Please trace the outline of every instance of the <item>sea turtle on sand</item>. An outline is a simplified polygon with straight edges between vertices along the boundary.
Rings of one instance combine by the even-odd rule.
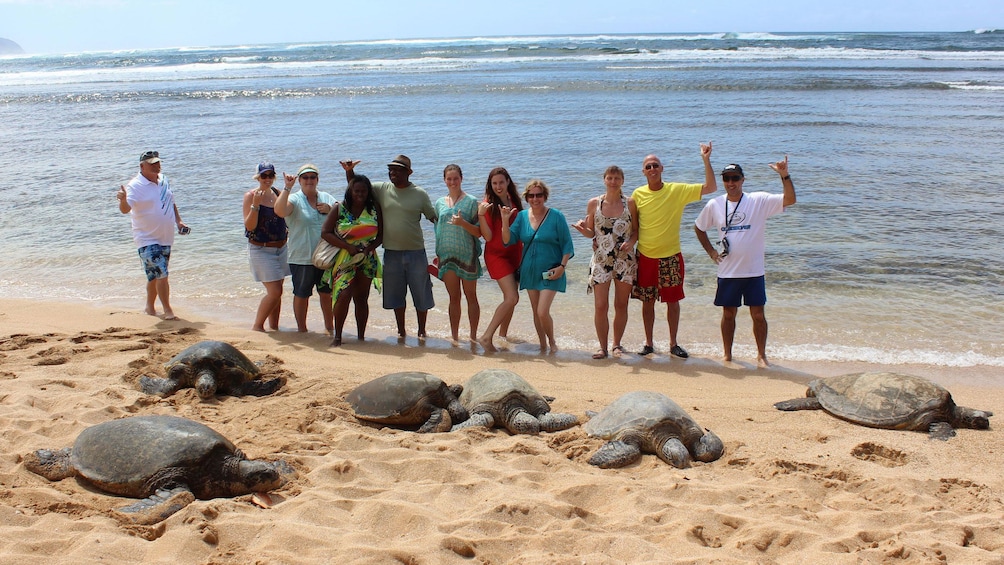
[[[547,400],[519,375],[505,369],[485,369],[473,375],[465,385],[459,401],[470,412],[470,418],[465,422],[453,426],[452,431],[469,427],[480,426],[490,428],[503,424],[512,434],[536,434],[540,431],[552,432],[566,429],[578,424],[578,418],[572,414],[550,413],[550,407]]]
[[[724,452],[724,445],[717,435],[702,427],[671,399],[661,393],[645,391],[637,391],[624,394],[590,419],[584,426],[588,435],[608,440],[587,462],[602,468],[623,467],[639,459],[643,453],[653,453],[674,467],[687,468],[693,459],[704,462],[710,462],[719,459]]]
[[[41,449],[24,457],[25,468],[52,481],[77,476],[101,490],[118,495],[144,499],[118,509],[124,521],[145,525],[162,521],[194,500],[236,496],[256,492],[265,492],[278,488],[295,475],[295,471],[283,461],[273,462],[250,460],[225,437],[199,422],[174,416],[152,415],[123,418],[92,426],[82,431],[72,447],[56,451]]]
[[[884,373],[861,373],[814,380],[809,383],[806,397],[779,402],[773,406],[784,411],[822,409],[834,416],[858,424],[874,428],[921,431],[929,432],[932,439],[946,440],[955,435],[955,428],[989,429],[989,419],[994,413],[957,406],[945,388],[925,378],[901,374]]]
[[[140,377],[140,388],[145,393],[166,396],[172,394],[181,388],[194,387],[201,398],[209,398],[218,393],[235,396],[251,395],[260,396],[271,394],[280,388],[285,382],[285,378],[279,377],[266,380],[259,379],[260,369],[242,353],[230,344],[218,341],[201,341],[186,348],[164,364],[167,374],[167,378],[155,378],[147,376]]]
[[[400,426],[417,426],[420,433],[449,431],[454,423],[464,422],[468,417],[468,412],[457,399],[463,388],[459,385],[449,386],[436,376],[422,372],[400,372],[386,375],[360,385],[346,396],[358,419],[379,423]]]

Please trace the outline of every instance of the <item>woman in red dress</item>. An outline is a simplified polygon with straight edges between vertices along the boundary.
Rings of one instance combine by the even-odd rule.
[[[515,308],[519,300],[518,283],[516,278],[522,253],[522,244],[505,246],[501,237],[502,217],[500,211],[501,206],[511,207],[517,211],[523,210],[517,187],[504,167],[496,167],[489,173],[485,191],[485,200],[479,204],[479,224],[482,235],[486,242],[484,250],[484,261],[490,277],[498,283],[503,295],[503,301],[496,309],[490,322],[478,341],[486,351],[497,351],[493,343],[494,334],[497,330],[501,338],[507,340],[508,329]],[[515,213],[508,218],[510,225],[515,219]]]

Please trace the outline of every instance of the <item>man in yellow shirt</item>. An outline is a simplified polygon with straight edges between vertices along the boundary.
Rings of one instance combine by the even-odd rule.
[[[712,147],[710,143],[699,145],[705,170],[705,184],[666,183],[662,179],[663,166],[657,155],[647,155],[643,161],[643,173],[649,182],[633,191],[634,208],[631,215],[635,233],[639,234],[637,249],[638,272],[632,296],[643,301],[642,312],[646,343],[639,354],[644,356],[654,353],[653,338],[656,299],[666,303],[671,355],[686,359],[689,355],[677,342],[680,311],[679,301],[683,299],[684,263],[680,245],[680,222],[685,205],[717,191],[717,179],[710,162]]]

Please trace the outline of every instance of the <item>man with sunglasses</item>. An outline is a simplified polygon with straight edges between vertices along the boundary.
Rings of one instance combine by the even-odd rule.
[[[683,299],[684,264],[680,243],[680,224],[685,205],[717,191],[716,176],[710,164],[712,146],[710,142],[700,146],[705,172],[705,184],[668,183],[662,181],[663,165],[657,156],[648,154],[643,161],[643,173],[648,180],[647,184],[635,189],[632,195],[634,204],[631,208],[633,231],[639,235],[637,250],[637,277],[631,296],[642,301],[642,314],[646,343],[639,355],[646,356],[654,353],[653,336],[656,300],[666,303],[669,330],[670,354],[685,359],[689,354],[676,342],[681,309],[679,301]]]
[[[788,171],[788,157],[768,166],[782,177],[783,195],[764,192],[743,193],[744,174],[740,165],[730,164],[723,169],[722,174],[726,194],[709,201],[696,220],[695,229],[698,240],[711,258],[717,264],[718,284],[714,305],[722,307],[721,330],[724,348],[724,362],[731,363],[737,309],[743,304],[749,306],[758,353],[757,364],[761,368],[769,366],[765,352],[768,327],[764,311],[766,301],[765,282],[765,227],[767,218],[780,213],[796,202],[794,187]],[[721,252],[716,249],[707,234],[708,230],[714,230],[721,235]]]
[[[117,193],[120,213],[130,214],[133,237],[147,277],[145,313],[157,316],[155,304],[159,297],[164,311],[163,320],[176,320],[169,299],[168,265],[175,233],[189,233],[189,228],[182,221],[167,179],[161,173],[161,160],[157,151],[146,151],[139,158],[140,171],[129,183],[120,187]]]

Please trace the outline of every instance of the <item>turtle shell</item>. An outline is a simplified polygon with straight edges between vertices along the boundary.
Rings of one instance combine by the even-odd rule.
[[[584,427],[589,436],[607,439],[615,439],[626,431],[634,431],[645,434],[659,427],[667,427],[679,436],[690,435],[683,432],[694,432],[699,437],[704,433],[701,427],[678,405],[671,399],[660,393],[645,391],[635,391],[624,394],[614,401],[586,423]]]
[[[480,371],[471,377],[465,385],[459,401],[468,409],[483,404],[494,405],[507,399],[511,395],[521,396],[527,405],[534,404],[540,402],[546,402],[542,395],[531,385],[516,373],[503,369],[491,368]]]
[[[860,373],[815,380],[809,383],[809,392],[817,397],[822,407],[829,413],[852,422],[872,427],[894,429],[917,429],[925,431],[931,421],[948,421],[954,403],[950,394],[945,388],[929,380],[915,376],[892,373]]]
[[[79,474],[104,490],[117,494],[134,497],[147,497],[146,483],[152,476],[167,468],[199,469],[206,460],[221,450],[225,453],[233,453],[236,447],[221,434],[198,422],[180,417],[161,415],[152,415],[124,418],[103,423],[85,429],[77,438],[72,449],[70,462]]]
[[[408,425],[417,425],[426,421],[437,404],[436,399],[444,397],[448,387],[445,382],[432,374],[421,372],[401,372],[385,375],[363,384],[354,389],[346,398],[358,418],[382,423]]]
[[[165,367],[171,375],[171,368],[177,365],[186,365],[190,367],[205,366],[213,367],[218,374],[223,368],[236,368],[246,373],[249,380],[259,374],[260,370],[252,361],[236,348],[228,343],[219,341],[211,341],[207,340],[196,343],[183,350],[165,363]]]

